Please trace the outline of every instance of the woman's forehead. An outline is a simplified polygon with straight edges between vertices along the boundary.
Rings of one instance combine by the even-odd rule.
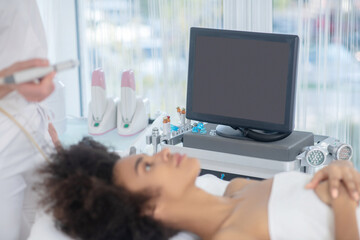
[[[139,154],[135,155],[131,155],[118,160],[115,166],[114,171],[115,179],[115,183],[121,185],[129,186],[129,184],[131,185],[135,180],[138,175],[137,167],[139,167],[137,163],[139,159],[143,158],[146,155],[142,154]],[[131,181],[128,180],[131,179]]]
[[[123,184],[127,178],[132,177],[134,177],[131,175],[134,175],[132,170],[130,169],[134,168],[131,166],[135,165],[131,163],[135,161],[132,159],[135,159],[136,155],[131,155],[133,156],[128,156],[120,159],[115,163],[114,172],[115,182],[118,184]]]
[[[123,168],[121,167],[126,167],[127,165],[131,165],[135,160],[138,156],[139,155],[129,155],[131,156],[127,156],[122,158],[117,161],[116,165],[118,165],[118,167]]]
[[[137,155],[132,155],[119,159],[119,160],[116,164],[116,171],[127,172],[134,172],[135,174],[136,168],[136,162],[137,162],[139,158],[143,158],[146,155],[142,154],[135,154]]]
[[[131,155],[124,157],[120,159],[120,162],[130,162],[128,163],[136,161],[138,158],[146,156],[145,154],[138,154],[134,155]]]

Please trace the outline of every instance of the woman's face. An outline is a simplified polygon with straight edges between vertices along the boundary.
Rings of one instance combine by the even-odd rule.
[[[148,189],[160,190],[160,196],[168,196],[172,197],[181,196],[189,186],[193,186],[196,178],[199,175],[200,167],[198,160],[194,158],[189,158],[185,155],[175,154],[171,154],[168,149],[165,149],[160,152],[152,156],[144,155],[145,154],[131,156],[121,159],[116,163],[114,168],[115,184],[123,186],[132,192],[137,192]]]

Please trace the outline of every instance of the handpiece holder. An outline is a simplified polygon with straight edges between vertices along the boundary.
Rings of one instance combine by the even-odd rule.
[[[93,71],[92,77],[91,96],[92,98],[89,104],[88,127],[89,134],[94,135],[101,135],[106,133],[116,128],[116,111],[117,99],[111,98],[106,96],[106,92],[105,75],[102,69],[97,69]]]
[[[94,135],[101,135],[106,133],[116,128],[116,108],[118,99],[111,98],[107,98],[107,102],[105,111],[101,121],[96,121],[93,117],[92,111],[93,105],[95,103],[91,102],[89,104],[88,127],[89,134]]]
[[[117,128],[119,136],[131,136],[136,134],[142,131],[147,127],[148,123],[150,104],[148,98],[137,97],[136,94],[135,79],[133,71],[127,70],[123,72],[121,80],[121,100],[117,107]]]
[[[153,154],[157,153],[158,151],[158,145],[162,143],[169,145],[176,145],[182,142],[184,133],[188,132],[192,130],[193,126],[190,122],[189,122],[179,127],[178,130],[171,131],[171,134],[167,135],[160,133],[160,130],[156,127],[155,126],[152,130],[152,134],[147,136],[146,137],[146,144],[150,145],[151,143],[153,146]]]

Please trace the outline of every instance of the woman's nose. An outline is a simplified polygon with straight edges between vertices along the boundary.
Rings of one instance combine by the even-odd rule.
[[[164,149],[157,154],[160,160],[166,162],[169,160],[170,156],[170,150],[167,148]]]

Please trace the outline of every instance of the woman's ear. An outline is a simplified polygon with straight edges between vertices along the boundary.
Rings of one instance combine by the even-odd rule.
[[[155,219],[160,219],[159,217],[163,211],[160,209],[163,209],[162,204],[157,200],[160,200],[156,198],[151,200],[150,200],[146,205],[143,210],[143,214],[154,218]]]
[[[161,221],[165,219],[167,215],[167,209],[169,209],[169,199],[165,199],[161,194],[159,188],[156,192],[155,197],[149,200],[144,208],[143,212],[144,214],[153,218],[156,220],[160,220]]]
[[[155,205],[147,203],[145,207],[143,208],[142,213],[143,215],[152,217],[154,216],[155,208],[156,208]]]
[[[163,220],[166,218],[166,213],[165,208],[163,204],[158,203],[155,207],[153,211],[153,215],[152,215],[154,219],[162,221]]]

